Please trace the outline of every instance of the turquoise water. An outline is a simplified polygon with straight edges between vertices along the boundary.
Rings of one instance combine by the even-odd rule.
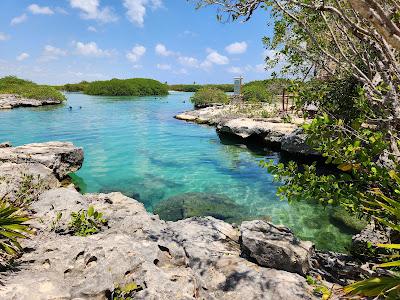
[[[301,238],[315,241],[318,247],[333,250],[343,250],[350,240],[349,231],[336,226],[323,208],[305,204],[289,205],[275,197],[277,183],[272,182],[272,176],[258,165],[259,160],[272,159],[279,161],[279,153],[251,152],[245,146],[221,143],[213,127],[197,125],[176,120],[172,117],[182,111],[192,109],[192,105],[188,101],[190,93],[172,93],[168,96],[160,98],[150,97],[135,98],[123,97],[97,97],[71,93],[67,94],[68,102],[64,105],[35,108],[22,108],[0,112],[0,140],[9,140],[15,145],[56,140],[69,141],[84,148],[85,160],[82,169],[76,173],[82,192],[101,192],[120,191],[143,202],[148,210],[152,211],[159,201],[191,192],[226,196],[237,204],[244,215],[255,217],[270,217],[273,222],[290,226]]]

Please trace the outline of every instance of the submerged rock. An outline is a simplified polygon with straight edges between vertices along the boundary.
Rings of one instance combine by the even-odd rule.
[[[0,109],[10,109],[18,107],[36,107],[45,105],[56,104],[60,104],[62,101],[54,99],[44,99],[40,100],[34,99],[24,98],[18,95],[12,94],[0,94]]]
[[[161,219],[169,221],[176,221],[192,217],[209,216],[215,217],[215,218],[229,222],[234,222],[244,217],[246,212],[246,208],[242,207],[226,196],[196,192],[192,192],[171,197],[158,203],[154,208],[154,213],[158,214]]]
[[[244,255],[256,261],[260,265],[266,267],[297,273],[303,275],[307,274],[310,269],[310,260],[311,256],[314,251],[314,246],[311,242],[298,240],[288,228],[280,226],[276,226],[270,223],[256,220],[258,221],[243,222],[241,226],[241,236],[242,250]]]

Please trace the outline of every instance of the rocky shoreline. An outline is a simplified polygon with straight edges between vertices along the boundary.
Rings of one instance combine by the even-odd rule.
[[[3,179],[0,189],[1,196],[13,194],[22,176],[32,175],[34,179],[43,183],[30,207],[32,218],[30,222],[36,232],[30,239],[22,240],[24,254],[14,261],[11,268],[0,273],[0,299],[108,299],[116,287],[134,282],[142,288],[135,293],[135,299],[241,299],[245,297],[252,299],[314,299],[311,289],[301,275],[309,268],[308,261],[313,248],[311,243],[307,244],[307,250],[302,249],[303,245],[289,244],[294,235],[279,226],[271,235],[288,240],[281,245],[271,244],[272,249],[265,258],[259,248],[258,228],[270,224],[262,221],[246,222],[239,228],[211,217],[201,218],[192,218],[175,222],[166,222],[147,212],[142,204],[119,193],[80,195],[72,184],[64,187],[61,181],[70,173],[79,169],[83,161],[83,150],[68,143],[52,142],[14,147],[0,148],[0,174]],[[101,232],[87,237],[74,236],[65,231],[71,212],[87,209],[91,205],[103,213],[108,222]],[[50,228],[59,212],[62,216],[57,222],[57,231]],[[244,251],[250,259],[244,258]],[[280,261],[286,265],[280,267]]]
[[[242,113],[238,112],[236,105],[217,105],[185,112],[175,116],[176,119],[201,124],[205,124],[215,126],[218,134],[223,137],[225,136],[237,138],[245,143],[249,141],[255,142],[263,146],[272,147],[292,154],[309,155],[319,156],[319,154],[308,147],[305,140],[306,139],[300,127],[305,121],[304,119],[291,114],[289,117],[248,117],[246,112]],[[267,106],[267,113],[273,110]]]
[[[41,99],[43,100],[24,98],[18,95],[12,94],[0,94],[0,109],[11,109],[19,107],[37,107],[45,105],[51,105],[60,104],[63,102],[62,101],[54,99]]]

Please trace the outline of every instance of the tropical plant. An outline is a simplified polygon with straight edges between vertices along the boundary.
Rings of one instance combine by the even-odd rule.
[[[106,96],[161,96],[168,95],[168,86],[157,81],[152,79],[138,78],[134,78],[132,79],[113,79],[105,81],[98,81],[90,82],[84,89],[84,93],[91,95]]]
[[[69,229],[75,234],[73,235],[82,236],[86,236],[91,235],[97,233],[101,230],[101,227],[107,224],[107,219],[103,218],[103,214],[95,210],[93,206],[89,206],[88,210],[81,210],[77,212],[72,212],[70,221],[68,225]]]
[[[201,88],[190,98],[191,102],[197,106],[209,105],[214,103],[221,104],[225,104],[229,103],[229,99],[227,95],[222,91],[218,89],[214,88]]]
[[[142,288],[142,287],[138,285],[134,282],[133,282],[121,287],[119,286],[116,287],[112,294],[111,299],[114,300],[133,300],[134,298],[135,293],[143,289]]]
[[[191,92],[195,92],[204,87],[213,88],[219,89],[225,92],[233,92],[234,90],[233,84],[207,84],[203,85],[197,84],[178,84],[174,85],[169,85],[169,89],[174,91]]]
[[[27,238],[28,234],[31,234],[32,232],[29,226],[25,224],[29,219],[22,210],[2,200],[0,203],[0,258],[5,262],[11,257],[15,256],[22,250],[21,246],[17,240]]]
[[[44,85],[38,85],[30,81],[25,80],[18,78],[14,76],[9,76],[0,78],[0,94],[14,94],[18,95],[22,97],[35,99],[42,100],[46,100],[50,99],[54,100],[63,101],[66,99],[65,96],[53,87],[48,86]]]
[[[267,87],[256,85],[251,85],[247,86],[244,86],[242,90],[243,98],[245,101],[256,102],[263,102],[272,103],[272,99],[273,97],[271,93],[265,88]]]

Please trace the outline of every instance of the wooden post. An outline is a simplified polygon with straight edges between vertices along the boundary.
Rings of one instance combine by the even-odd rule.
[[[285,111],[285,89],[283,89],[282,98],[282,110]]]

